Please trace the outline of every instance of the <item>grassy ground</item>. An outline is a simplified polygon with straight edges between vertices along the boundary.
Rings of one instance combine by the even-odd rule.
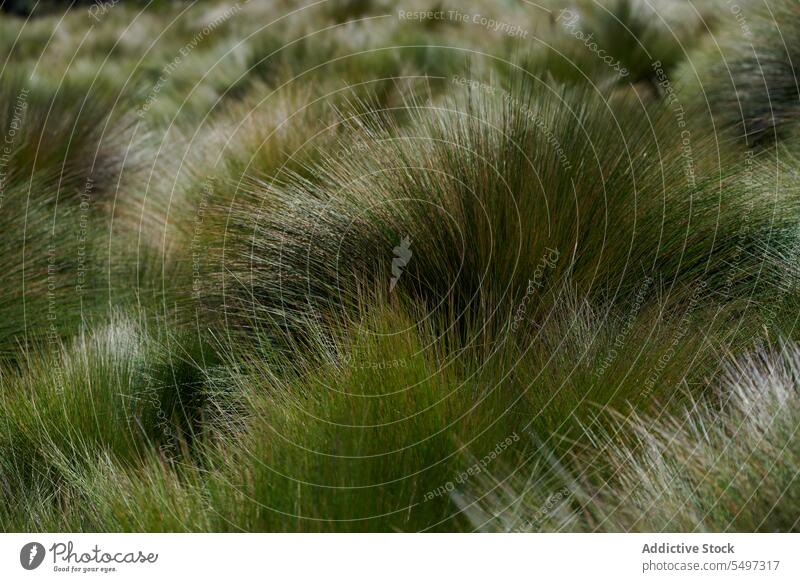
[[[214,2],[84,5],[7,3],[0,18],[0,530],[16,531],[797,531],[800,527],[800,370],[798,219],[800,215],[798,4],[792,0],[739,3],[737,11],[708,2],[566,1],[395,5],[381,0],[335,0],[313,3]]]

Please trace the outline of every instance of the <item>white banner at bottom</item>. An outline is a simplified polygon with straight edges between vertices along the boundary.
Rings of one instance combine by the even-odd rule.
[[[355,581],[506,580],[703,580],[710,581],[800,580],[800,535],[792,534],[4,534],[0,536],[0,580],[136,580],[294,580]]]

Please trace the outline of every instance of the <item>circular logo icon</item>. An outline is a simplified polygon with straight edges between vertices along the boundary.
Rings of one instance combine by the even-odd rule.
[[[45,549],[42,544],[35,542],[30,542],[23,546],[20,553],[20,562],[23,568],[27,570],[33,570],[40,566],[45,557]]]

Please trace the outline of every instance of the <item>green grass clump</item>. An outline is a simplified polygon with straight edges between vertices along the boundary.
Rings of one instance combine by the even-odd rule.
[[[54,84],[28,78],[19,70],[9,69],[0,74],[0,124],[8,141],[4,139],[7,183],[26,183],[35,177],[52,182],[54,187],[43,193],[34,189],[31,194],[40,200],[60,201],[75,200],[85,189],[90,188],[94,197],[103,198],[113,195],[120,174],[126,148],[130,139],[131,118],[113,114],[113,96],[104,88],[72,83]]]
[[[30,355],[16,370],[3,370],[0,414],[2,463],[0,467],[0,497],[4,503],[23,496],[30,487],[56,503],[65,503],[75,491],[75,481],[97,463],[136,463],[156,451],[164,463],[188,452],[193,440],[201,431],[198,424],[203,405],[203,375],[199,373],[200,351],[176,337],[149,334],[140,322],[117,316],[104,325],[97,325],[93,331],[81,333],[69,344]]]
[[[719,150],[713,136],[693,132],[690,140],[668,107],[638,110],[632,97],[608,102],[584,89],[551,89],[525,83],[510,91],[464,96],[440,107],[410,103],[411,124],[385,129],[384,117],[364,116],[350,136],[357,142],[345,158],[329,156],[301,175],[258,185],[230,209],[228,224],[243,224],[245,239],[230,248],[225,264],[229,312],[292,331],[356,305],[362,285],[389,287],[393,250],[407,236],[413,256],[398,287],[436,309],[454,308],[456,317],[490,304],[496,322],[526,296],[530,281],[541,270],[541,283],[568,277],[581,297],[629,299],[646,275],[689,288],[704,281],[710,292],[734,296],[752,292],[755,272],[764,281],[776,275],[763,260],[763,245],[789,244],[795,233],[797,195],[788,184],[771,194],[770,205],[752,205],[753,191],[770,188],[771,168],[757,156],[745,161],[734,149]],[[540,300],[535,307],[546,312],[548,304]]]
[[[157,282],[146,277],[147,268],[155,258],[153,248],[140,249],[139,254],[130,253],[130,236],[138,235],[152,212],[145,214],[138,180],[142,178],[142,158],[147,155],[146,142],[138,138],[128,113],[114,112],[114,98],[106,89],[68,83],[59,86],[42,80],[32,80],[7,70],[0,91],[0,125],[4,134],[0,163],[0,222],[6,234],[0,240],[2,251],[0,283],[5,316],[0,327],[0,349],[6,356],[33,341],[57,342],[74,334],[85,320],[108,315],[110,303],[128,304],[138,299],[137,291],[158,297]]]

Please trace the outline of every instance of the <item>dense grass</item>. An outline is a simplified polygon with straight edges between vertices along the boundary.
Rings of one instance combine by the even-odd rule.
[[[477,529],[516,531],[789,531],[798,528],[797,467],[798,444],[797,421],[797,347],[785,344],[764,352],[756,352],[728,362],[716,393],[721,402],[719,406],[693,402],[681,416],[650,418],[634,414],[617,415],[614,423],[626,433],[590,431],[587,445],[576,454],[583,469],[580,473],[564,463],[554,463],[555,480],[548,481],[521,471],[509,479],[483,479],[473,501],[459,495],[458,499]]]
[[[0,173],[0,530],[14,531],[796,531],[800,506],[798,431],[798,173],[793,2],[743,3],[741,19],[703,2],[675,9],[632,0],[541,4],[468,2],[450,6],[411,2],[403,10],[455,10],[464,17],[401,18],[392,2],[341,0],[301,8],[293,3],[220,2],[114,6],[97,22],[84,7],[51,5],[27,19],[0,14],[0,139],[13,138]],[[599,49],[619,60],[624,76],[597,55]],[[743,40],[743,21],[757,36]]]

